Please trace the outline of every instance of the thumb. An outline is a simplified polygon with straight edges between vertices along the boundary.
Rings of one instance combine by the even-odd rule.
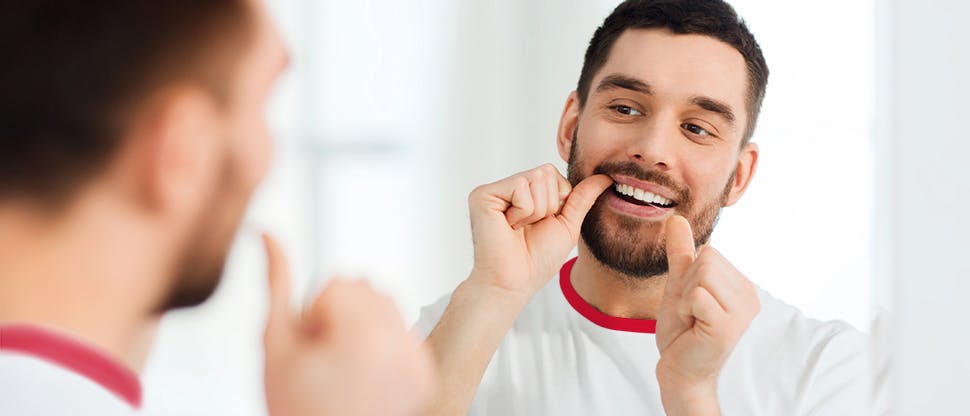
[[[612,185],[613,181],[608,175],[596,174],[586,178],[576,185],[565,201],[560,216],[569,229],[570,233],[574,238],[578,238],[579,230],[582,223],[586,215],[599,196],[610,186]]]
[[[695,245],[691,228],[689,223],[683,216],[673,215],[666,222],[666,248],[668,264],[668,274],[665,291],[665,295],[682,293],[684,282],[683,276],[695,259]]]
[[[267,258],[267,269],[269,292],[269,310],[266,327],[266,335],[269,339],[276,333],[284,330],[291,325],[289,271],[285,257],[278,243],[265,232],[262,236]]]

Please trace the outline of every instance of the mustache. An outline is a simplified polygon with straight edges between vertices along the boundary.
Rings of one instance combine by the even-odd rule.
[[[614,174],[629,176],[647,182],[651,182],[670,189],[677,195],[676,200],[678,204],[685,205],[691,200],[689,190],[685,187],[680,185],[664,172],[657,170],[646,170],[637,164],[632,162],[604,162],[596,167],[593,171],[594,174],[616,175]]]

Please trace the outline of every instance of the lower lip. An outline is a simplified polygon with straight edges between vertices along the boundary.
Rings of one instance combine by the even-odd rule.
[[[669,214],[673,210],[670,208],[662,208],[651,205],[639,205],[625,201],[617,195],[612,190],[607,193],[606,199],[607,205],[617,212],[631,216],[649,219],[659,219]]]

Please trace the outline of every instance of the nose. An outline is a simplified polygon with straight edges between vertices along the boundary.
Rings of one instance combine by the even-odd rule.
[[[675,144],[680,134],[676,123],[671,120],[663,120],[655,119],[649,123],[632,138],[627,150],[627,157],[644,168],[665,171],[669,170],[673,165]]]

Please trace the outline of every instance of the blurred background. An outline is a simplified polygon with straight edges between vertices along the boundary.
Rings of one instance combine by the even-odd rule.
[[[210,302],[197,309],[169,314],[163,322],[145,374],[146,414],[263,415],[261,334],[266,305],[265,264],[257,233],[268,229],[280,239],[290,256],[297,300],[310,298],[332,276],[365,277],[394,298],[410,324],[422,307],[450,291],[468,274],[472,261],[466,197],[474,187],[550,161],[566,171],[555,150],[555,131],[567,96],[576,86],[584,51],[594,30],[619,1],[613,0],[462,0],[269,0],[269,6],[292,51],[292,65],[280,81],[268,110],[277,141],[274,167],[257,194],[232,252],[222,286]],[[762,147],[759,170],[748,192],[737,205],[724,211],[712,243],[756,284],[815,318],[844,320],[865,332],[889,290],[873,283],[874,200],[874,123],[875,7],[872,0],[826,0],[807,2],[731,0],[760,42],[771,70],[767,95],[754,140]]]

